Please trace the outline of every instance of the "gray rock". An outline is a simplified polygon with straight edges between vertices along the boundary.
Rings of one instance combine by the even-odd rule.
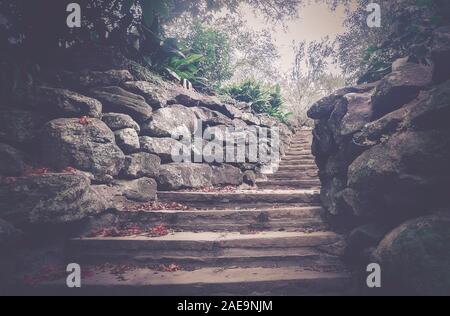
[[[239,168],[227,164],[223,164],[219,166],[212,166],[212,183],[214,186],[219,185],[233,185],[237,186],[243,183],[243,176]]]
[[[404,126],[413,128],[417,130],[448,129],[448,118],[450,115],[450,81],[448,81],[440,85],[439,85],[429,93],[425,92],[414,102],[408,106],[409,110],[405,118]]]
[[[261,126],[266,127],[271,127],[278,126],[280,122],[277,119],[266,114],[261,114],[256,116],[259,119],[260,123]]]
[[[139,95],[145,98],[146,102],[154,109],[158,109],[167,106],[167,101],[169,98],[168,92],[165,88],[160,85],[145,81],[131,81],[123,84],[123,87],[131,92]]]
[[[450,25],[448,25],[434,30],[433,34],[433,38],[431,46],[431,57],[433,61],[434,65],[434,69],[433,80],[437,83],[441,83],[446,81],[450,79]]]
[[[206,108],[198,107],[192,107],[191,110],[196,116],[199,119],[203,122],[204,126],[209,126],[207,127],[221,125],[231,126],[234,123],[231,119],[219,112],[211,110]]]
[[[140,202],[148,202],[156,200],[157,188],[157,184],[155,180],[150,178],[141,178],[136,180],[128,181],[121,180],[119,181],[115,181],[114,185],[118,191],[119,190],[123,196],[130,200]]]
[[[321,119],[325,119],[329,118],[335,107],[337,103],[338,104],[345,102],[341,95],[332,95],[324,98],[313,104],[308,111],[307,114],[309,118],[317,120]]]
[[[102,117],[103,122],[113,131],[129,128],[135,129],[137,133],[140,133],[140,127],[129,115],[117,113],[105,113]]]
[[[9,223],[1,219],[0,220],[0,249],[3,247],[10,245],[19,240],[22,234],[22,232]]]
[[[181,145],[177,140],[170,138],[155,138],[144,136],[139,138],[140,142],[141,150],[148,153],[157,155],[161,158],[162,162],[173,162],[172,155],[172,149]]]
[[[80,220],[88,216],[100,213],[106,209],[106,202],[90,188],[90,180],[80,174],[45,174],[45,175],[17,178],[15,182],[0,186],[0,215],[5,219],[13,223],[22,224],[57,224],[68,223]]]
[[[117,176],[123,165],[125,157],[123,153],[116,145],[114,134],[102,121],[95,119],[90,119],[88,125],[83,125],[76,119],[58,119],[50,122],[44,127],[41,137],[42,152],[45,165],[60,170],[70,166],[80,170],[91,172],[99,181],[106,176]]]
[[[234,128],[237,130],[243,130],[247,129],[247,127],[248,125],[243,121],[239,119],[233,119],[232,123],[233,123]]]
[[[80,94],[69,90],[49,87],[43,87],[45,86],[37,88],[35,93],[33,93],[29,101],[30,107],[37,111],[45,113],[54,118],[63,117],[70,118],[86,116],[96,118],[101,118],[102,110],[102,104],[97,100]]]
[[[218,98],[210,96],[206,96],[192,91],[180,88],[178,88],[170,93],[174,96],[169,100],[168,99],[168,104],[180,104],[189,107],[203,107],[215,111],[219,112],[225,115],[230,118],[234,118],[233,117],[232,113],[230,113],[229,107],[221,102]]]
[[[391,112],[396,110],[414,99],[419,95],[420,91],[427,87],[432,81],[432,67],[429,67],[412,63],[408,63],[398,69],[382,79],[380,84],[377,88],[373,98],[373,119],[377,119]]]
[[[16,149],[6,144],[0,143],[0,175],[11,177],[16,177],[21,175],[25,172],[26,165],[24,161],[24,157],[22,153]]]
[[[375,257],[382,267],[385,281],[383,285],[384,289],[398,294],[411,295],[447,295],[450,291],[450,242],[450,216],[447,214],[428,216],[414,219],[403,224],[386,236],[380,244],[375,252]]]
[[[125,158],[125,165],[122,171],[122,175],[126,178],[135,179],[144,177],[155,178],[159,175],[159,171],[161,160],[158,156],[152,154],[146,153],[135,153]]]
[[[253,186],[257,185],[256,184],[256,176],[254,172],[255,171],[248,170],[243,173],[243,183]]]
[[[171,137],[176,134],[177,131],[184,133],[186,131],[193,135],[197,120],[195,113],[185,106],[179,105],[173,105],[160,109],[154,112],[150,121],[142,125],[142,133],[145,135],[157,137]]]
[[[159,190],[176,190],[188,188],[200,188],[212,186],[212,170],[210,166],[206,164],[182,163],[171,163],[173,164],[162,165],[160,169],[160,174],[157,180]]]
[[[138,151],[140,148],[140,143],[138,134],[135,129],[130,128],[126,128],[126,129],[119,130],[114,132],[116,142],[119,147],[123,152],[128,154],[131,153]]]
[[[450,132],[438,131],[417,131],[407,130],[393,135],[380,144],[367,150],[350,165],[348,175],[348,186],[360,194],[360,201],[364,202],[354,212],[358,214],[383,218],[395,223],[422,214],[432,207],[438,208],[447,206],[450,200],[445,188],[450,185],[450,167],[447,163],[450,159]]]
[[[372,112],[371,93],[359,94],[352,93],[344,96],[347,101],[347,112],[342,119],[340,129],[340,135],[344,136],[351,135],[360,130],[368,123],[370,122],[373,114]]]
[[[367,249],[371,249],[377,246],[390,230],[384,225],[376,223],[370,223],[358,227],[352,230],[347,240],[346,255],[349,259],[353,261],[358,258],[363,259],[368,259],[363,257],[367,254]]]
[[[104,87],[91,90],[90,95],[95,98],[101,101],[103,105],[103,112],[121,113],[130,115],[133,119],[139,123],[142,123],[146,121],[151,117],[152,109],[149,104],[146,103],[143,97],[129,92],[119,87],[113,86],[109,87]]]
[[[46,122],[44,118],[37,114],[32,112],[17,110],[2,110],[0,113],[0,141],[6,143],[14,145],[20,145],[27,146],[34,143],[38,132]]]
[[[101,86],[112,86],[119,85],[127,81],[133,80],[133,77],[128,70],[119,70],[97,71],[84,70],[79,72],[64,72],[61,74],[62,80],[64,83],[76,88],[89,88]]]

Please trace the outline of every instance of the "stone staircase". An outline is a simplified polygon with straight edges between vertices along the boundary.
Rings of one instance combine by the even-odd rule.
[[[313,157],[310,152],[311,140],[311,131],[302,131],[297,133],[291,147],[282,161],[278,172],[257,183],[258,190],[227,192],[161,192],[157,195],[161,201],[177,202],[189,206],[188,210],[143,211],[137,212],[123,211],[120,215],[124,221],[135,222],[152,227],[163,224],[172,232],[160,237],[137,236],[125,237],[83,237],[70,240],[66,247],[67,262],[78,262],[84,267],[96,267],[108,264],[108,268],[99,269],[83,282],[81,292],[85,294],[164,295],[319,295],[350,294],[352,287],[351,275],[340,262],[339,255],[343,245],[343,237],[328,230],[321,218],[322,211],[319,198],[319,182]],[[56,291],[61,287],[61,282],[50,282],[47,287]],[[172,267],[174,271],[161,270],[160,267]]]

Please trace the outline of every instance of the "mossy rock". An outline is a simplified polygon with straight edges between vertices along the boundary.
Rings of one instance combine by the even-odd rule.
[[[383,275],[383,286],[385,290],[395,291],[398,294],[427,295],[450,295],[450,214],[443,215],[434,215],[415,219],[405,223],[390,233],[380,244],[374,254],[376,258],[380,261]]]

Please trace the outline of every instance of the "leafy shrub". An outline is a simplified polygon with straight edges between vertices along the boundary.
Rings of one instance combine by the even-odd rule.
[[[281,89],[278,84],[273,86],[264,84],[261,82],[254,79],[248,79],[239,83],[233,84],[223,89],[225,93],[238,101],[245,102],[250,104],[254,112],[259,113],[266,113],[276,118],[282,122],[287,124],[287,119],[293,113],[286,113],[281,110],[284,103],[281,93]]]

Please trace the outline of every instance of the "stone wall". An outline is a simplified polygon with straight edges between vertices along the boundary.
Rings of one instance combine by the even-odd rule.
[[[149,202],[157,199],[157,190],[193,189],[216,186],[240,186],[245,180],[251,184],[263,165],[261,161],[236,163],[172,162],[172,148],[179,146],[179,141],[170,137],[175,130],[182,128],[191,134],[209,131],[211,135],[218,137],[225,128],[232,127],[239,132],[258,133],[263,127],[279,127],[282,135],[282,148],[290,142],[291,129],[268,116],[253,113],[249,104],[220,101],[219,97],[203,95],[184,88],[179,83],[160,80],[133,62],[115,58],[98,58],[98,65],[94,62],[96,53],[92,52],[88,58],[81,58],[79,52],[73,56],[67,55],[73,61],[67,63],[73,67],[40,70],[42,75],[34,79],[21,96],[0,100],[0,217],[20,226],[31,224],[58,224],[72,222],[100,213],[113,206],[117,200],[124,199],[137,202]],[[207,140],[192,150],[193,155],[209,144]],[[199,118],[203,123],[202,127],[194,125]]]
[[[319,168],[322,185],[321,198],[331,221],[354,231],[350,234],[348,254],[352,259],[381,260],[389,277],[396,276],[397,283],[414,293],[442,293],[450,290],[450,263],[447,258],[450,251],[448,236],[450,229],[447,218],[450,202],[450,68],[450,26],[436,29],[430,43],[429,64],[419,63],[412,58],[404,58],[396,61],[392,66],[392,72],[377,82],[342,89],[314,104],[308,114],[315,122],[313,150]],[[374,256],[369,256],[385,236]],[[424,256],[411,255],[415,249]],[[387,232],[400,226],[386,237]]]

